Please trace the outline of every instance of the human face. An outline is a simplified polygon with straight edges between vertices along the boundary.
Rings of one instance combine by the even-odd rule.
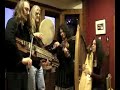
[[[30,10],[30,6],[28,2],[26,0],[24,3],[23,13],[24,12],[25,19],[27,20]]]
[[[38,23],[40,22],[40,9],[41,8],[37,7],[35,9],[35,22]]]
[[[93,40],[92,47],[92,51],[95,52],[96,52],[96,40]]]
[[[64,33],[62,29],[60,29],[60,34],[63,40],[64,39],[66,38],[66,34]]]

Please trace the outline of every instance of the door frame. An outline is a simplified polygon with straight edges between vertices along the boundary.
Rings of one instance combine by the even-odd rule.
[[[65,15],[74,14],[80,15],[79,16],[79,23],[78,23],[80,27],[79,32],[79,38],[80,40],[81,30],[83,30],[83,18],[82,9],[66,9],[62,11],[60,15],[60,25],[65,22]],[[79,70],[80,56],[80,48],[81,44],[80,46],[81,41],[79,40],[75,40],[80,42],[76,43],[78,44],[76,45],[75,46],[76,49],[76,46],[79,47],[77,49],[77,57],[79,58],[75,59],[74,68],[74,80],[75,86],[75,90],[79,90],[79,81],[80,77],[79,74]],[[77,30],[76,29],[76,31],[77,31]],[[75,56],[76,58],[76,55]],[[76,51],[76,50],[75,50],[75,51]]]

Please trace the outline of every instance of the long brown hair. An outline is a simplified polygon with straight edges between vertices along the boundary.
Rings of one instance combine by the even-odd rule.
[[[41,9],[38,5],[34,5],[31,9],[30,14],[30,22],[31,30],[33,33],[36,32],[36,29],[39,28],[40,23],[39,21],[38,28],[35,22],[35,19],[36,15],[35,17],[36,8],[37,8],[41,10]]]
[[[26,17],[24,15],[24,10],[23,12],[24,8],[24,2],[30,3],[26,0],[20,0],[17,4],[15,8],[14,14],[13,15],[18,22],[18,23],[22,23],[23,24],[26,19]]]
[[[67,39],[71,37],[72,35],[67,24],[65,23],[64,23],[60,25],[58,29],[57,41],[58,40],[61,44],[62,40],[62,37],[60,35],[60,29],[64,30],[63,31],[66,35],[66,37]]]
[[[96,55],[98,63],[98,66],[102,66],[101,65],[104,59],[105,55],[105,53],[103,49],[102,41],[100,39],[96,38],[93,40],[96,40]]]

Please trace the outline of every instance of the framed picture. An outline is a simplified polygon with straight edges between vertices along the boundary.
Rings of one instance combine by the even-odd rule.
[[[102,34],[106,34],[106,23],[104,18],[103,20],[99,20],[95,22],[96,34],[97,35]]]

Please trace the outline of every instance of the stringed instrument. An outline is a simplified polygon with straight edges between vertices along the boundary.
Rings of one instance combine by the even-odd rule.
[[[83,69],[80,79],[79,88],[79,90],[92,90],[92,77],[88,74],[85,73]],[[85,68],[87,68],[91,73],[93,70],[93,52],[92,52],[88,54],[87,55],[85,63]]]
[[[111,74],[108,74],[107,78],[106,79],[107,90],[113,90],[113,88],[111,86],[111,78],[112,78]]]
[[[50,52],[43,48],[38,47],[38,46],[33,44],[32,47],[31,55],[35,57],[37,57],[49,60],[50,62],[52,67],[56,67],[56,69],[59,65],[59,60],[56,58],[58,57],[56,57],[50,53]],[[16,43],[19,50],[25,53],[29,53],[30,51],[30,45],[31,43],[26,41],[19,38],[16,38]]]

